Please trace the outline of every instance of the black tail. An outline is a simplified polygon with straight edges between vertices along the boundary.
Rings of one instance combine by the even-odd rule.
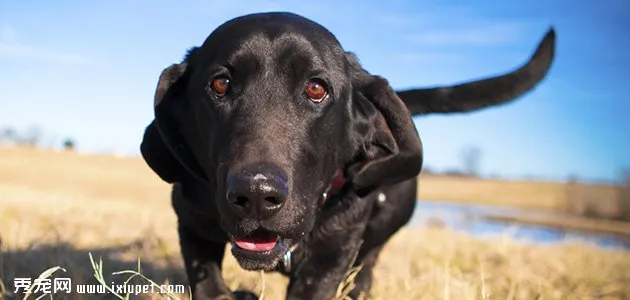
[[[397,91],[398,95],[407,106],[412,115],[460,113],[473,111],[510,102],[530,91],[546,76],[554,58],[556,33],[552,26],[540,43],[528,62],[516,70],[502,75],[451,86],[403,90]]]

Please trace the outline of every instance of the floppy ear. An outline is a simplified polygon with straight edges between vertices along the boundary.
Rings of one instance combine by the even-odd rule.
[[[141,152],[143,157],[152,170],[163,180],[170,183],[178,181],[187,176],[191,176],[201,180],[205,177],[191,150],[185,141],[180,129],[181,124],[179,120],[183,114],[185,103],[184,93],[188,75],[186,71],[188,63],[174,64],[164,69],[160,75],[154,98],[155,120],[146,128],[141,146]]]
[[[151,169],[163,180],[169,183],[172,183],[180,180],[185,176],[186,171],[164,143],[156,126],[154,120],[146,127],[140,147],[142,156]]]
[[[409,112],[404,104],[384,78],[367,74],[368,73],[361,69],[357,84],[353,99],[356,117],[371,125],[368,130],[357,131],[358,139],[361,144],[358,160],[348,168],[348,174],[352,181],[353,186],[358,196],[362,197],[370,193],[378,186],[394,184],[417,176],[421,170],[423,159],[422,144]]]
[[[503,75],[446,87],[437,87],[422,89],[414,89],[397,91],[398,95],[403,101],[413,115],[420,115],[438,113],[446,114],[451,113],[468,112],[502,104],[509,102],[532,90],[546,75],[552,64],[555,52],[555,44],[556,34],[552,26],[548,31],[527,63],[515,70]]]

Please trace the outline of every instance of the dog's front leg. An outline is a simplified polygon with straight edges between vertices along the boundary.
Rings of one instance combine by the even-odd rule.
[[[311,299],[326,300],[335,298],[338,286],[343,281],[354,262],[362,244],[362,239],[373,204],[365,199],[355,199],[355,201],[347,202],[337,208],[327,212],[320,219],[315,229],[296,252],[297,269],[293,272],[287,291],[287,300],[306,300]]]
[[[338,286],[345,278],[346,273],[352,265],[361,245],[361,239],[346,240],[347,244],[344,244],[342,248],[331,249],[310,253],[307,259],[303,260],[301,267],[291,278],[287,291],[287,295],[286,299],[291,300],[323,299],[326,300],[335,298]],[[329,247],[336,247],[331,245]]]
[[[226,244],[223,242],[218,242],[210,241],[201,237],[190,229],[180,224],[178,230],[181,250],[192,295],[192,299],[196,300],[201,299],[210,299],[214,300],[225,299],[235,299],[231,292],[225,283],[222,276],[221,267],[224,255]]]

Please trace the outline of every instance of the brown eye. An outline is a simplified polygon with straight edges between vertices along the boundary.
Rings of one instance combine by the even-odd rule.
[[[307,84],[305,90],[306,94],[309,98],[312,101],[318,103],[324,100],[324,99],[328,94],[328,93],[324,86],[320,81],[316,80],[310,80]]]
[[[220,77],[215,79],[212,81],[212,89],[218,96],[222,96],[226,94],[229,88],[229,79],[224,77]]]

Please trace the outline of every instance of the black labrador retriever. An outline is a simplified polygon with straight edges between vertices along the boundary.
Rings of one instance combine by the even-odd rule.
[[[386,79],[369,73],[361,67],[353,53],[344,51],[334,35],[317,23],[291,13],[259,13],[235,18],[218,27],[201,46],[190,48],[182,62],[167,67],[160,76],[154,99],[155,118],[146,129],[141,146],[142,155],[152,170],[164,181],[172,184],[172,204],[177,215],[181,250],[194,299],[233,298],[220,273],[227,243],[231,243],[231,252],[243,269],[251,270],[278,271],[290,277],[286,299],[331,299],[350,267],[362,266],[350,296],[354,298],[369,291],[372,280],[372,269],[383,246],[393,234],[409,221],[415,206],[417,179],[423,163],[422,145],[411,115],[464,112],[508,102],[533,89],[546,75],[554,56],[555,33],[551,28],[528,63],[509,74],[449,87],[394,91]]]

